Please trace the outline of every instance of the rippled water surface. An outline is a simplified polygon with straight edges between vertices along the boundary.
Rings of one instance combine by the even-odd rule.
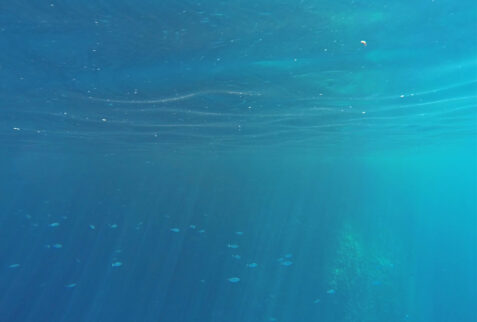
[[[3,144],[23,144],[49,147],[96,144],[102,147],[148,150],[167,146],[210,150],[263,148],[268,146],[319,148],[350,148],[356,145],[374,146],[432,144],[438,141],[461,141],[475,134],[476,67],[475,8],[473,1],[430,1],[389,3],[354,1],[338,3],[323,1],[244,1],[222,2],[172,1],[59,3],[18,1],[1,5],[2,116],[0,124]]]

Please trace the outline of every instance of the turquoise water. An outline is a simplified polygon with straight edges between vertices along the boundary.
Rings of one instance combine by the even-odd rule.
[[[230,321],[423,321],[464,322],[477,320],[474,301],[477,296],[477,42],[476,38],[477,4],[473,1],[401,1],[393,4],[380,1],[135,1],[20,1],[0,3],[0,321],[128,321]]]

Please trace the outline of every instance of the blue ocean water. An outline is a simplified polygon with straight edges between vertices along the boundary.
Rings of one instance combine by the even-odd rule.
[[[0,1],[0,322],[143,322],[367,321],[477,322],[477,114],[477,2],[468,0],[382,1],[278,0],[208,1],[41,1]]]

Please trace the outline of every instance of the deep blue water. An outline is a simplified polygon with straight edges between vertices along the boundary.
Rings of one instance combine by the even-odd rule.
[[[477,107],[477,2],[468,0],[382,1],[151,1],[31,1],[0,2],[0,322],[143,322],[367,321],[477,322]]]

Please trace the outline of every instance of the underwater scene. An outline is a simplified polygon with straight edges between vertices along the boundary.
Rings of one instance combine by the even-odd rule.
[[[174,0],[83,0],[0,1],[0,322],[316,322],[468,322],[477,321],[477,4],[470,0],[335,1],[327,0]]]

